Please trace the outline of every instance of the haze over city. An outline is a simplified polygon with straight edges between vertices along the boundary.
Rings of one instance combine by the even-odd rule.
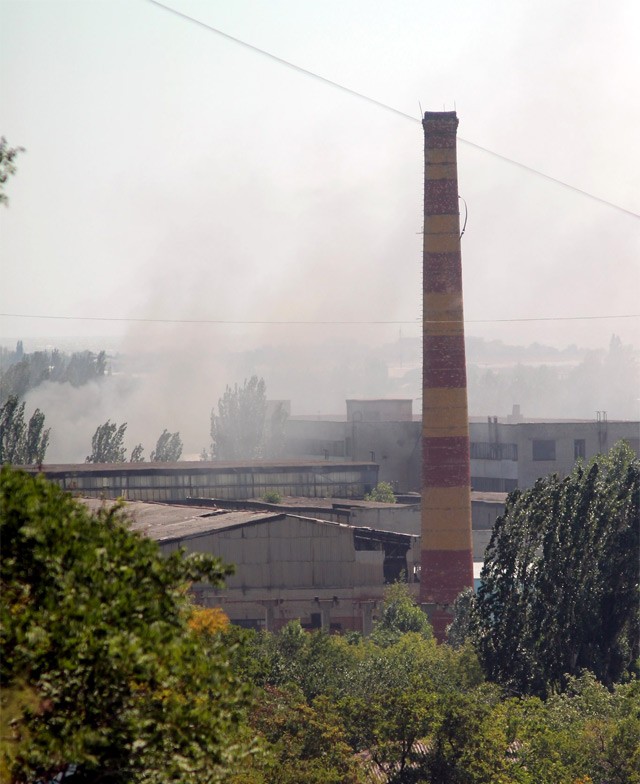
[[[333,413],[346,394],[377,394],[375,362],[385,346],[420,336],[423,157],[421,111],[455,109],[460,117],[458,154],[461,210],[467,222],[462,247],[467,336],[518,346],[540,343],[555,348],[580,347],[572,362],[582,361],[586,349],[607,350],[613,334],[637,350],[640,240],[637,137],[640,113],[636,83],[640,59],[634,33],[640,26],[638,4],[622,0],[605,9],[600,3],[545,2],[367,4],[175,0],[169,6],[201,23],[182,18],[152,2],[6,2],[2,3],[0,130],[10,145],[26,147],[6,188],[10,204],[0,215],[3,248],[0,335],[7,348],[24,339],[26,350],[65,344],[134,358],[106,383],[72,391],[46,386],[28,396],[74,447],[52,438],[52,458],[82,459],[90,433],[105,419],[128,420],[132,439],[149,443],[165,427],[182,430],[190,453],[206,445],[209,412],[226,386],[256,372],[266,378],[271,397],[293,399],[295,413]],[[397,110],[385,110],[219,35],[207,25]],[[365,367],[350,387],[344,372],[358,360]],[[573,186],[567,188],[517,164]]]

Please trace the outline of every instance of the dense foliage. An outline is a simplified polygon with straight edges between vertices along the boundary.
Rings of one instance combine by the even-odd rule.
[[[107,367],[106,355],[104,351],[96,353],[89,351],[76,352],[69,355],[57,349],[50,351],[38,351],[31,353],[25,353],[21,341],[19,341],[14,352],[2,349],[0,356],[1,361],[0,380],[0,402],[4,402],[11,394],[21,398],[30,390],[47,381],[59,383],[69,383],[76,388],[94,380],[101,378],[105,375]]]
[[[22,146],[10,148],[6,139],[3,135],[0,139],[0,204],[8,205],[8,198],[5,192],[5,185],[9,177],[13,175],[17,170],[15,160],[18,154],[25,151]]]
[[[433,632],[427,617],[411,596],[405,583],[397,582],[387,587],[379,618],[375,625],[372,636],[375,641],[383,646],[396,642],[407,632],[414,632],[427,639],[433,637]]]
[[[383,481],[378,483],[374,489],[369,493],[365,495],[365,500],[370,501],[388,503],[394,504],[396,501],[395,493],[391,484]]]
[[[250,759],[232,781],[236,784],[331,782],[386,782],[390,784],[638,784],[640,780],[640,683],[634,681],[608,689],[588,673],[567,680],[566,689],[543,702],[537,697],[509,698],[496,686],[485,682],[476,654],[468,644],[455,649],[414,632],[403,633],[396,641],[382,644],[356,635],[329,636],[322,632],[306,633],[294,621],[275,634],[265,632],[246,634],[233,665],[255,687],[255,701],[249,723],[264,753]],[[235,639],[239,631],[231,629],[229,640]]]
[[[0,408],[0,465],[7,463],[15,465],[23,465],[40,464],[44,461],[49,441],[50,429],[44,429],[45,415],[37,408],[30,418],[28,423],[25,422],[25,405],[24,401],[20,403],[17,397],[12,395],[7,400]]]
[[[233,388],[227,386],[223,397],[218,400],[218,412],[211,410],[211,454],[214,458],[231,461],[272,457],[280,453],[282,446],[287,412],[282,404],[277,404],[270,409],[267,403],[265,380],[254,375],[240,386],[236,383]]]
[[[0,782],[31,784],[77,768],[73,783],[226,782],[248,784],[640,784],[640,683],[634,678],[630,658],[636,643],[638,462],[623,446],[577,470],[567,480],[543,479],[534,489],[513,495],[492,542],[486,580],[494,581],[475,606],[472,594],[461,595],[449,646],[436,643],[425,615],[402,583],[388,586],[372,635],[307,633],[296,620],[274,633],[239,630],[218,608],[192,608],[186,595],[189,582],[208,579],[216,586],[229,571],[212,557],[175,554],[161,560],[155,544],[131,534],[119,508],[92,513],[50,484],[5,467],[0,476],[1,701],[0,732],[4,742]],[[482,622],[487,605],[495,609],[495,628]],[[595,635],[606,644],[598,652]],[[509,619],[497,622],[504,607]]]
[[[640,612],[638,587],[640,583],[640,461],[626,444],[620,443],[607,455],[597,455],[587,466],[579,462],[568,477],[561,479],[554,475],[539,480],[533,488],[510,494],[504,515],[497,519],[486,555],[475,611],[475,637],[487,675],[515,693],[543,695],[565,684],[566,678],[587,669],[608,687],[636,670],[640,653]]]
[[[164,429],[157,441],[155,450],[152,451],[150,457],[151,462],[178,462],[182,454],[183,444],[179,432],[172,433]],[[132,462],[136,462],[135,461],[132,455]]]
[[[119,426],[108,419],[106,422],[98,427],[92,437],[92,449],[91,454],[87,456],[85,462],[90,463],[118,463],[125,462],[126,458],[126,448],[124,445],[124,438],[127,427],[127,422]],[[139,445],[140,450],[143,448]]]
[[[129,532],[118,508],[93,514],[47,481],[5,468],[0,475],[1,601],[3,735],[4,759],[1,780],[19,782],[47,781],[70,765],[80,766],[75,781],[132,782],[214,782],[224,780],[231,766],[242,759],[243,747],[237,728],[245,702],[243,686],[230,670],[227,646],[215,635],[208,636],[204,645],[200,621],[191,628],[186,588],[191,581],[207,580],[218,586],[229,570],[213,558],[204,555],[161,558],[156,544]]]

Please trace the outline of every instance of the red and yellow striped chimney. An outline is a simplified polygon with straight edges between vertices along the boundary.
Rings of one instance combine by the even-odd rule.
[[[455,112],[426,112],[423,119],[425,139],[424,243],[423,250],[423,397],[422,420],[422,536],[420,600],[427,610],[437,639],[444,640],[447,625],[451,622],[451,605],[461,590],[473,584],[473,557],[471,523],[469,437],[462,287],[461,252],[456,146],[457,116]]]

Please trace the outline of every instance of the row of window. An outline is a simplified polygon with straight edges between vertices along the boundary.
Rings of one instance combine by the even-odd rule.
[[[152,474],[132,475],[113,473],[102,476],[81,476],[65,477],[65,485],[77,489],[164,488],[212,488],[219,487],[258,488],[268,488],[287,485],[293,486],[327,484],[350,484],[363,482],[362,473],[357,471],[333,471],[319,474],[306,472],[302,473],[240,474],[197,474],[193,475],[177,473],[171,474]]]
[[[470,459],[518,461],[518,444],[506,444],[491,442],[471,442],[470,447]],[[532,444],[532,461],[556,461],[556,441],[552,439],[533,439]],[[586,458],[586,439],[574,439],[574,459]]]
[[[554,439],[546,439],[542,440],[532,440],[532,457],[534,461],[552,461],[556,459],[556,443]],[[586,458],[586,439],[574,439],[574,459]]]
[[[518,461],[518,445],[514,443],[480,442],[470,442],[470,455],[471,459],[495,460],[507,460]]]
[[[500,477],[496,478],[492,477],[483,477],[471,476],[471,489],[478,492],[490,492],[507,493],[517,488],[517,480]]]

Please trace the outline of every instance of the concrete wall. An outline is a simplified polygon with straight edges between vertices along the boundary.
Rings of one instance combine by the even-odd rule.
[[[497,517],[503,514],[505,509],[506,495],[498,493],[493,493],[481,494],[472,492],[472,528],[474,532],[481,531],[491,531]]]
[[[420,491],[420,423],[411,421],[334,421],[289,419],[285,426],[285,453],[287,457],[309,460],[324,459],[328,462],[349,459],[359,462],[376,462],[379,466],[378,481],[389,481],[398,492]]]
[[[285,422],[285,452],[288,457],[293,458],[318,460],[322,459],[340,461],[352,455],[347,455],[346,430],[347,424],[343,421],[324,421],[289,419]]]
[[[347,422],[387,422],[412,421],[413,415],[413,401],[409,399],[348,399],[346,403],[347,409]]]
[[[355,461],[371,460],[379,465],[379,481],[389,482],[399,492],[420,491],[421,441],[420,423],[404,421],[375,423],[369,422],[353,422],[348,425],[347,437],[349,446],[348,453]]]
[[[236,574],[227,579],[225,588],[216,590],[205,586],[195,586],[196,599],[207,606],[221,606],[233,621],[263,628],[278,628],[297,617],[307,626],[322,625],[326,628],[367,630],[382,602],[385,584],[384,573],[385,552],[383,548],[357,549],[354,538],[358,528],[288,515],[275,520],[215,531],[202,536],[189,537],[169,543],[159,543],[163,552],[170,552],[183,545],[188,551],[210,553],[236,565]],[[418,538],[414,537],[407,542],[406,570],[412,575],[419,560]],[[410,587],[417,593],[417,586]]]
[[[575,455],[578,441],[584,441],[584,458],[588,460],[597,454],[606,452],[620,440],[626,440],[638,455],[640,451],[640,422],[583,422],[559,423],[523,423],[515,426],[517,434],[519,472],[518,481],[520,487],[531,487],[540,476],[556,472],[566,476],[572,469],[576,459]],[[547,441],[555,443],[555,460],[534,459],[534,445],[535,441]]]
[[[483,492],[509,492],[517,487],[531,487],[539,477],[555,472],[565,475],[571,471],[580,442],[584,441],[584,455],[587,460],[599,453],[608,451],[618,440],[625,439],[640,456],[640,423],[632,421],[519,422],[502,422],[493,419],[470,422],[471,462],[471,476],[472,490]],[[421,423],[404,421],[356,422],[294,420],[287,422],[285,451],[291,443],[292,456],[310,459],[338,460],[342,454],[346,460],[376,462],[379,466],[379,481],[390,482],[397,492],[416,492],[420,490],[421,462]],[[534,442],[555,441],[555,459],[534,459]]]
[[[377,507],[355,507],[351,510],[349,522],[353,525],[362,525],[377,529],[410,534],[419,535],[421,530],[421,505],[389,505]],[[495,520],[504,513],[506,496],[499,494],[484,494],[485,498],[477,497],[481,494],[472,494],[472,521],[473,557],[474,561],[484,561],[484,552],[489,541]]]
[[[355,507],[351,509],[349,522],[353,525],[370,527],[376,529],[416,535],[420,535],[421,519],[421,508],[419,504],[413,505],[397,505],[391,505],[364,507]]]

